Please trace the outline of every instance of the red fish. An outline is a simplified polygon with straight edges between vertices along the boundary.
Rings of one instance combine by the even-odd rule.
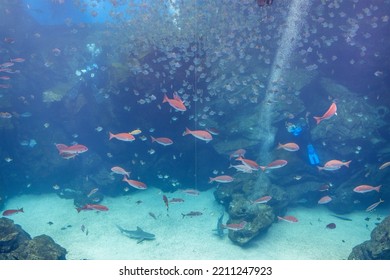
[[[114,134],[110,132],[109,133],[109,140],[112,140],[110,139],[115,138],[122,141],[134,141],[135,139],[135,138],[132,134],[128,133],[122,133]]]
[[[171,139],[162,137],[155,138],[151,136],[152,143],[154,142],[158,142],[156,143],[166,146],[173,144],[173,141]]]
[[[169,99],[165,93],[164,96],[163,103],[168,102],[170,106],[179,111],[186,111],[186,108],[183,102],[179,96],[178,96],[176,92],[174,92],[173,95],[173,99]]]
[[[245,159],[240,156],[235,160],[238,160],[242,162],[242,163],[248,167],[253,170],[259,170],[260,168],[260,167],[255,161],[247,159]]]
[[[298,222],[298,219],[296,217],[292,216],[286,216],[280,217],[282,216],[277,216],[278,219],[281,220],[292,223],[294,223]]]
[[[331,118],[333,115],[337,115],[337,108],[336,103],[333,102],[329,108],[323,116],[319,117],[314,116],[315,121],[316,119],[317,125],[323,120]]]
[[[284,166],[288,163],[286,160],[276,160],[272,162],[266,166],[260,166],[260,167],[264,173],[265,170],[271,169],[275,169],[280,168]]]
[[[380,189],[382,185],[377,186],[375,187],[368,185],[361,185],[356,187],[352,190],[355,192],[360,193],[364,193],[372,191],[376,190],[374,191],[380,192]]]
[[[111,171],[117,174],[122,175],[129,177],[130,176],[130,172],[118,166],[115,166],[111,168]]]
[[[256,200],[251,202],[253,204],[264,204],[271,200],[272,198],[272,196],[265,196],[261,197],[257,199]]]
[[[108,207],[104,206],[105,205],[95,204],[85,204],[84,206],[76,208],[77,212],[79,212],[85,210],[94,210],[103,211],[107,211],[109,210]]]
[[[194,137],[207,142],[211,141],[213,139],[212,135],[208,132],[204,130],[196,130],[192,131],[187,128],[186,127],[185,133],[184,131],[183,136],[190,134],[194,136]]]
[[[223,176],[219,176],[212,178],[210,176],[209,181],[209,183],[211,183],[215,181],[215,182],[224,183],[228,183],[233,181],[234,179],[233,177],[226,175],[221,175]]]
[[[169,208],[169,204],[168,199],[165,194],[164,196],[163,194],[163,200],[166,206],[168,212]]]
[[[76,154],[80,154],[85,152],[89,150],[88,149],[86,146],[78,144],[71,146],[67,146],[63,144],[56,144],[56,148],[57,148],[60,154],[60,155],[66,153],[64,154],[69,154],[71,155]]]
[[[281,149],[281,148],[287,151],[294,152],[294,151],[298,151],[300,146],[295,143],[289,143],[283,144],[279,143],[277,149]]]
[[[147,185],[142,182],[134,180],[129,179],[126,177],[124,177],[122,181],[125,181],[126,182],[131,186],[137,189],[143,190],[147,189]]]
[[[238,223],[232,223],[224,225],[222,225],[223,227],[224,228],[235,231],[238,231],[244,229],[247,223],[246,221],[243,221],[237,224]]]
[[[321,198],[318,202],[318,204],[325,204],[330,202],[331,200],[332,202],[332,198],[329,196],[325,196]]]
[[[318,170],[323,170],[332,171],[340,169],[343,166],[349,167],[349,165],[352,161],[343,162],[339,160],[331,160],[327,162],[326,162],[324,166],[323,167],[319,166],[317,166]]]
[[[244,156],[246,152],[246,150],[244,149],[239,149],[235,151],[230,154],[230,159],[233,158],[240,158],[238,157],[244,158]]]
[[[19,208],[21,209],[12,209],[6,210],[1,214],[4,216],[10,216],[17,213],[21,212],[24,213],[24,212],[23,208]]]

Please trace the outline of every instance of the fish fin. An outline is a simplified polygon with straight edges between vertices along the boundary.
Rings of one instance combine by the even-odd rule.
[[[164,94],[164,97],[162,103],[169,102],[169,100],[166,94]]]
[[[140,239],[138,242],[137,240],[137,244],[138,244],[144,241],[146,239],[144,238]]]
[[[316,121],[317,126],[321,121],[322,120],[321,117],[313,117]]]

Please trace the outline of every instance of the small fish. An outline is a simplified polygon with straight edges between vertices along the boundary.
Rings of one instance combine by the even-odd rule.
[[[352,221],[352,219],[345,217],[332,214],[329,214],[332,216],[342,220],[348,221]]]
[[[125,175],[122,181],[126,182],[131,186],[137,189],[139,189],[143,190],[147,189],[147,185],[142,182],[134,180],[128,179]]]
[[[329,196],[325,196],[321,198],[318,202],[318,204],[326,204],[332,201],[332,198]]]
[[[184,199],[180,198],[173,198],[169,200],[169,203],[180,203],[184,202]]]
[[[169,202],[167,197],[165,196],[167,195],[163,195],[163,200],[166,206],[167,212],[169,209]]]
[[[373,210],[381,203],[385,201],[381,199],[379,201],[369,206],[366,210],[368,212]]]
[[[77,212],[79,212],[85,210],[94,210],[103,211],[107,211],[109,210],[108,207],[104,206],[105,205],[95,204],[85,204],[84,206],[76,208]]]
[[[97,188],[92,189],[88,194],[87,197],[89,197],[96,193],[99,189]]]
[[[298,145],[295,143],[289,143],[283,144],[279,143],[277,149],[284,149],[284,150],[292,152],[300,150],[299,149],[299,145]]]
[[[379,170],[382,170],[389,166],[390,166],[390,161],[388,162],[386,162],[382,164],[379,168]]]
[[[103,129],[103,127],[99,126],[94,129],[98,132],[101,132]]]
[[[230,230],[235,231],[243,230],[245,227],[247,223],[246,221],[243,221],[237,224],[238,223],[232,223],[224,225],[222,226],[225,228]]]
[[[197,190],[193,189],[184,189],[186,190],[182,190],[182,192],[186,193],[186,194],[194,196],[197,196],[201,193]]]
[[[270,163],[266,166],[260,166],[260,168],[261,168],[263,172],[270,169],[275,169],[283,167],[288,163],[286,160],[276,160]]]
[[[85,228],[86,229],[84,224],[82,224],[81,227],[81,231],[84,232],[85,232]]]
[[[194,136],[196,138],[205,141],[206,143],[212,140],[213,138],[211,134],[207,131],[203,130],[194,130],[192,131],[187,128],[186,127],[185,133],[184,131],[183,136],[190,134]]]
[[[142,133],[143,132],[139,129],[136,129],[130,132],[128,133],[132,135],[137,135]]]
[[[246,151],[245,149],[239,149],[231,153],[229,157],[230,159],[232,158],[236,158],[240,157],[244,158]]]
[[[155,142],[156,142],[161,145],[166,146],[173,144],[173,141],[171,139],[163,137],[154,138],[152,135],[151,138],[152,143]]]
[[[257,199],[256,200],[251,202],[253,204],[264,204],[271,200],[272,198],[272,196],[265,196],[261,197]]]
[[[17,213],[24,213],[24,212],[23,208],[19,208],[21,209],[12,209],[6,210],[1,214],[4,216],[9,216],[13,215]]]
[[[128,171],[127,171],[121,167],[117,166],[115,166],[111,168],[111,171],[115,173],[116,174],[123,175],[128,177],[130,176],[130,172]]]
[[[296,217],[292,216],[286,216],[280,217],[282,216],[277,216],[278,220],[282,220],[287,222],[294,223],[298,222],[298,219]]]
[[[366,193],[372,191],[376,190],[374,191],[380,192],[380,189],[382,185],[380,185],[375,187],[368,185],[361,185],[356,187],[352,190],[355,192],[360,193]]]
[[[166,94],[164,94],[163,103],[168,102],[168,104],[176,110],[178,111],[182,111],[182,112],[186,111],[186,107],[183,102],[179,96],[175,91],[173,94],[173,98],[171,99],[168,98]]]
[[[209,183],[211,183],[215,181],[215,182],[222,183],[228,183],[233,181],[234,179],[233,177],[226,175],[221,175],[223,176],[219,176],[212,178],[211,176],[209,179]]]
[[[329,189],[329,185],[327,184],[320,186],[318,190],[318,191],[323,192],[324,191],[328,191]]]
[[[150,212],[148,213],[150,217],[151,216],[153,219],[157,220],[157,219],[154,213]]]
[[[180,213],[182,214],[182,218],[184,218],[186,216],[192,217],[191,218],[195,216],[199,216],[203,214],[202,212],[196,211],[192,211],[186,214]]]
[[[122,133],[114,134],[110,132],[109,133],[109,140],[114,139],[112,138],[116,138],[118,140],[129,142],[134,141],[135,139],[135,138],[132,134],[128,133]]]
[[[313,118],[316,120],[317,125],[322,121],[330,118],[334,115],[337,115],[337,108],[336,103],[333,102],[330,106],[329,109],[325,112],[323,116],[319,117],[314,116]]]

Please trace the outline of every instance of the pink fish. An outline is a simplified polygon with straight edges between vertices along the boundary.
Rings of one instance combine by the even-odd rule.
[[[245,149],[239,149],[235,151],[230,154],[230,159],[233,158],[237,158],[239,157],[244,158],[246,151]]]
[[[349,167],[349,165],[352,161],[343,162],[339,160],[331,160],[327,162],[326,162],[324,166],[323,167],[319,166],[317,166],[318,170],[323,170],[332,171],[340,169],[343,166]]]
[[[168,102],[170,106],[179,111],[186,111],[186,108],[183,102],[179,96],[178,96],[176,92],[174,92],[173,97],[173,99],[169,99],[165,93],[164,96],[163,103]]]
[[[173,141],[171,139],[162,137],[154,138],[152,135],[151,137],[152,143],[155,142],[164,146],[167,146],[173,144]]]
[[[365,192],[375,191],[380,192],[380,189],[382,185],[380,185],[375,187],[368,185],[361,185],[356,187],[352,190],[355,192],[360,193],[367,193]]]
[[[245,159],[240,156],[235,160],[238,160],[242,162],[242,163],[248,167],[253,170],[259,170],[260,168],[260,167],[255,161],[247,159]]]
[[[128,179],[128,178],[124,176],[123,180],[121,180],[126,182],[131,186],[137,189],[143,190],[147,189],[147,185],[142,182],[134,180]]]
[[[282,216],[277,216],[278,220],[282,220],[287,222],[294,223],[298,222],[298,219],[296,217],[292,216],[286,216],[280,217]]]
[[[12,62],[15,62],[20,63],[25,61],[25,59],[23,58],[14,58],[9,60]]]
[[[337,108],[336,103],[333,102],[329,108],[323,116],[319,117],[314,116],[315,121],[316,119],[317,125],[323,120],[331,118],[333,115],[337,115]]]
[[[283,167],[288,163],[286,160],[276,160],[270,163],[266,166],[260,166],[260,167],[264,173],[265,170],[271,169],[275,169]]]
[[[318,204],[325,204],[330,202],[331,200],[332,202],[332,198],[329,196],[325,196],[321,198],[318,202]]]
[[[289,143],[283,144],[279,143],[277,149],[284,149],[284,150],[292,152],[297,151],[299,150],[299,146],[295,143]]]
[[[228,183],[233,181],[234,179],[233,177],[226,175],[220,175],[222,176],[218,176],[213,178],[210,177],[209,179],[209,183],[211,183],[215,181],[215,182],[222,183]]]
[[[256,200],[251,202],[253,204],[264,204],[271,200],[272,198],[272,196],[265,196],[261,197],[257,199]]]
[[[128,171],[127,171],[121,167],[117,166],[115,166],[111,168],[111,171],[117,174],[122,175],[129,177],[130,176],[130,172]]]
[[[186,190],[182,190],[182,192],[186,193],[186,194],[194,196],[197,196],[201,193],[197,190],[193,189],[184,189]]]
[[[109,133],[109,140],[112,140],[110,139],[115,138],[122,141],[134,141],[135,139],[135,138],[132,134],[128,133],[122,133],[114,134],[110,132]]]
[[[244,164],[242,164],[234,165],[230,164],[229,168],[234,168],[238,171],[245,173],[252,173],[253,169],[248,166]]]
[[[192,131],[187,128],[186,127],[185,133],[184,131],[183,136],[190,134],[194,136],[194,137],[207,142],[211,141],[213,139],[212,135],[208,132],[204,130],[196,130]]]
[[[84,206],[76,208],[77,212],[79,212],[85,210],[94,210],[103,211],[107,211],[109,210],[108,207],[104,206],[105,205],[95,204],[85,204]]]
[[[63,144],[56,144],[56,148],[57,148],[60,154],[71,155],[84,153],[84,152],[88,151],[88,148],[86,146],[79,144],[74,145],[70,146],[67,146]]]
[[[24,213],[24,212],[23,208],[19,208],[21,209],[12,209],[6,210],[1,214],[4,216],[9,216],[13,215],[17,213]]]
[[[238,223],[229,223],[231,224],[222,225],[223,227],[224,228],[235,231],[243,230],[245,227],[247,223],[246,221],[243,221],[237,224]]]

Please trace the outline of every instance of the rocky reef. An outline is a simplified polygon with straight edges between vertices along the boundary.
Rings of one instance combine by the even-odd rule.
[[[351,253],[348,258],[350,260],[390,260],[390,216],[389,216],[385,219],[372,231],[370,240],[366,241],[361,244],[354,247]]]
[[[67,251],[59,245],[54,242],[52,238],[46,235],[40,235],[33,238],[18,225],[14,224],[13,220],[6,218],[0,218],[0,260],[65,260],[65,258]]]

